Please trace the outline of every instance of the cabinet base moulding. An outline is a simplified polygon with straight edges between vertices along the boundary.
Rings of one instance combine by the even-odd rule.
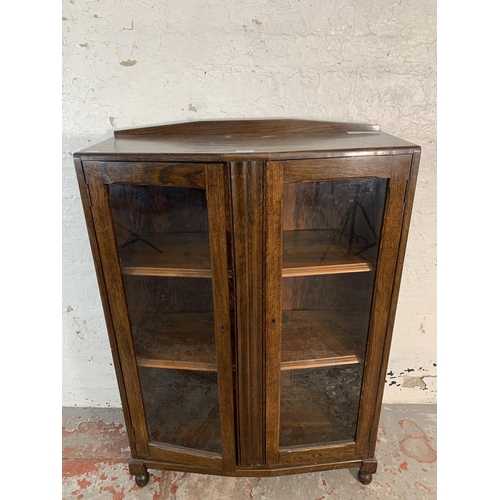
[[[335,470],[347,468],[351,469],[360,468],[360,472],[365,469],[362,465],[367,461],[362,459],[320,464],[310,464],[301,466],[285,467],[265,467],[261,466],[247,467],[236,467],[233,471],[215,470],[212,468],[207,468],[192,466],[184,466],[172,463],[152,461],[145,459],[143,460],[131,460],[129,463],[129,468],[131,475],[142,477],[147,474],[148,469],[166,470],[214,475],[229,477],[270,477],[290,475],[301,473],[317,472],[329,470]],[[373,470],[372,462],[370,460],[368,470]],[[375,472],[376,470],[376,459],[375,461]],[[366,475],[369,472],[362,472]]]

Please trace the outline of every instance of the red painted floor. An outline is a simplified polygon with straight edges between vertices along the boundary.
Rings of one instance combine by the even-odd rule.
[[[346,500],[362,498],[421,500],[436,498],[436,407],[431,405],[384,405],[382,414],[377,447],[378,470],[370,485],[363,486],[356,479],[357,470],[338,470],[271,478],[232,478],[174,472],[150,470],[150,482],[143,488],[138,488],[128,470],[129,448],[121,411],[117,409],[63,408],[63,454],[62,472],[63,478],[63,500],[118,500],[141,499],[158,500],[240,499],[261,500],[318,500],[335,499]]]
[[[120,409],[64,408],[63,413],[63,421],[62,436],[63,448],[62,452],[63,500],[85,500],[97,498],[104,500],[143,499],[159,500],[164,498],[163,493],[167,472],[150,470],[150,482],[145,488],[139,488],[129,473],[128,464],[130,453],[126,431]]]

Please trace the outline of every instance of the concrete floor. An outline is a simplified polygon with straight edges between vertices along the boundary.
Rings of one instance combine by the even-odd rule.
[[[348,469],[270,478],[232,478],[195,474],[150,470],[150,481],[146,487],[138,488],[128,470],[129,447],[122,416],[121,409],[63,408],[63,496],[63,500],[130,500],[201,500],[219,499],[237,500],[242,499],[265,500],[383,499],[400,498],[406,500],[436,499],[436,405],[383,405],[377,448],[378,470],[369,486],[363,486],[356,480],[358,469]]]

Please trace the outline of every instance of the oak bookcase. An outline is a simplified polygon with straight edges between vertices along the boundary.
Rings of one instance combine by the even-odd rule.
[[[116,130],[113,138],[73,154],[98,280],[131,449],[130,472],[141,487],[148,482],[148,468],[237,476],[270,476],[351,467],[359,468],[359,480],[367,485],[376,471],[375,446],[396,307],[421,148],[385,133],[377,125],[281,119],[190,122]]]

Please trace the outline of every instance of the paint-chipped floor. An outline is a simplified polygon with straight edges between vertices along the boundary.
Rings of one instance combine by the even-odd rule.
[[[132,499],[164,500],[200,500],[220,499],[237,500],[242,499],[267,500],[382,499],[400,498],[406,500],[436,499],[436,405],[383,405],[377,448],[378,469],[371,484],[366,486],[361,485],[356,478],[358,469],[348,469],[270,478],[232,478],[195,474],[150,470],[150,481],[146,487],[138,488],[128,470],[129,447],[121,411],[117,409],[63,408],[63,500],[125,500]]]

